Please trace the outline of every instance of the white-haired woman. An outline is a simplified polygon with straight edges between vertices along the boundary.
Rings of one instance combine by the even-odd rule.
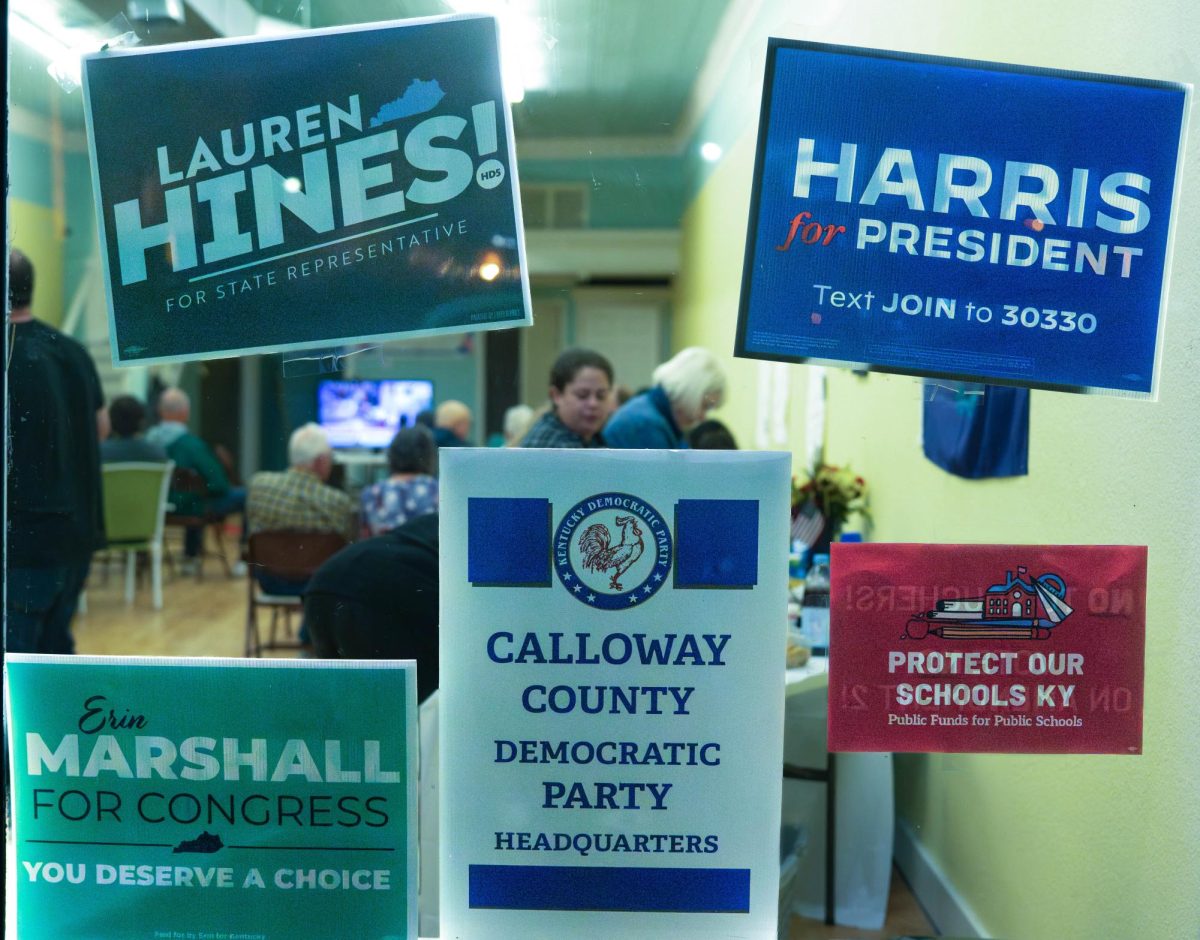
[[[685,434],[706,418],[708,412],[723,402],[726,384],[724,372],[715,356],[707,350],[699,347],[691,347],[681,351],[653,372],[653,387],[631,399],[614,414],[604,429],[604,439],[611,448],[675,449],[688,447]]]

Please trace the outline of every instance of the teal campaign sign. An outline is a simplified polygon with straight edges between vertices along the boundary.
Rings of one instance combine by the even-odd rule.
[[[154,48],[110,50],[84,58],[84,87],[90,151],[115,365],[135,364],[330,347],[414,336],[527,325],[531,319],[511,116],[501,81],[497,22],[493,17],[464,15],[297,33],[286,37],[221,40]]]
[[[25,940],[97,937],[139,940],[279,940],[342,937],[382,939],[416,937],[416,728],[415,665],[410,662],[191,660],[112,657],[61,657],[10,654],[6,664],[18,935]]]

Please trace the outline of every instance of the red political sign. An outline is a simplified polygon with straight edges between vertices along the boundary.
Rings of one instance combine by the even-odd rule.
[[[828,738],[830,751],[1050,753],[1141,753],[1142,742],[1143,666],[1147,548],[1134,546],[839,544],[832,546],[830,677]]]

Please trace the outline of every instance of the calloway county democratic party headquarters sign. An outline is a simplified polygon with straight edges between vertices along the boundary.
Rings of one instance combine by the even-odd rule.
[[[307,32],[283,38],[216,41],[145,50],[111,50],[84,59],[87,118],[115,363],[130,364],[318,347],[407,336],[528,324],[530,312],[510,111],[502,90],[495,18],[467,16]]]
[[[1100,390],[1142,397],[1156,394],[1156,365],[1163,351],[1163,321],[1173,219],[1190,86],[773,39],[769,46],[738,332],[737,355],[760,358],[859,364],[886,371],[1071,390]]]
[[[774,937],[777,927],[789,462],[786,454],[481,450],[444,451],[442,504],[441,935],[519,940],[571,937]]]
[[[415,664],[407,662],[208,660],[12,655],[5,664],[12,774],[17,934],[24,940],[103,938],[107,940],[294,940],[343,937],[382,940],[416,937],[416,733]]]

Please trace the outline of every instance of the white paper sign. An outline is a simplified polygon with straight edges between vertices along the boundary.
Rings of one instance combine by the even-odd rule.
[[[774,937],[777,923],[783,710],[789,457],[786,453],[455,449],[443,451],[441,613],[442,936],[496,940],[593,936],[644,938]]]

